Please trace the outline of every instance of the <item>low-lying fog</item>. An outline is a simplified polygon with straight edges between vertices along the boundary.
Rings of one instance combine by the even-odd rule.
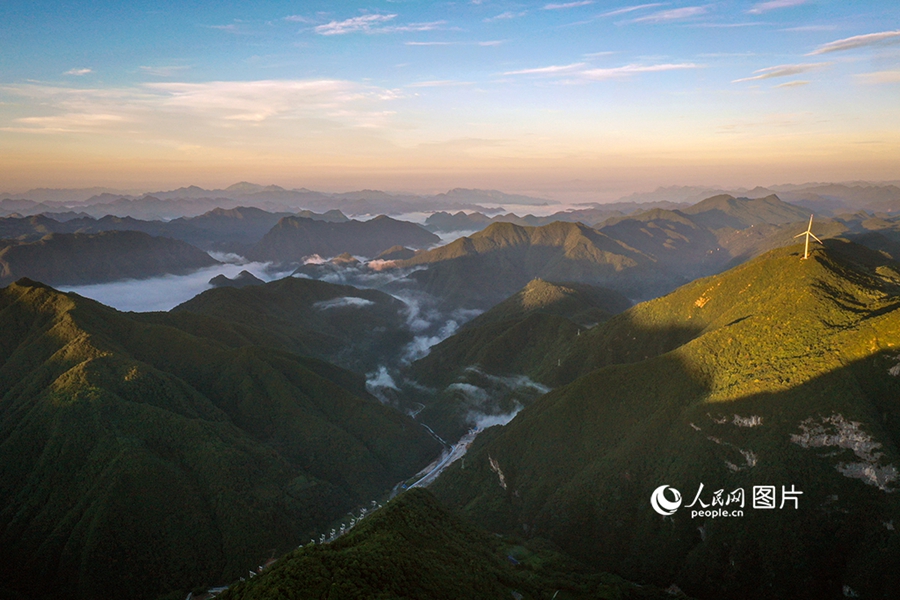
[[[167,311],[212,287],[208,282],[212,278],[220,274],[232,279],[244,269],[266,282],[288,276],[290,272],[270,272],[267,268],[270,263],[249,263],[241,264],[231,262],[199,270],[186,275],[170,275],[138,280],[131,279],[107,283],[75,286],[59,286],[61,291],[72,292],[95,300],[121,311],[147,312],[152,311]],[[215,254],[216,260],[228,260],[234,257]]]

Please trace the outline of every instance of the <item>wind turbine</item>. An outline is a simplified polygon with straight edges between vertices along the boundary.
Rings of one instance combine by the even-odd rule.
[[[822,241],[811,232],[811,230],[813,219],[813,215],[811,215],[808,228],[806,231],[794,236],[794,238],[806,236],[805,245],[805,249],[804,254],[801,260],[804,260],[808,258],[809,242],[809,238],[811,237],[821,244],[824,245]]]

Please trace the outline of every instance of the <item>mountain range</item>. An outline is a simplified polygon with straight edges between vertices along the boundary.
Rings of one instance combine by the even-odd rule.
[[[77,214],[0,218],[2,282],[0,303],[0,596],[27,599],[132,596],[173,600],[227,583],[229,598],[379,597],[647,598],[895,597],[900,559],[900,408],[900,219],[886,212],[834,211],[852,203],[891,203],[891,187],[811,185],[702,196],[699,202],[674,204],[659,195],[654,205],[589,206],[550,217],[434,214],[433,229],[470,219],[484,229],[444,245],[424,227],[385,216],[358,222],[336,208],[417,201],[372,190],[336,195],[325,213],[224,206],[168,221]],[[190,270],[216,262],[206,252],[233,252],[295,270],[292,276],[266,283],[249,273],[212,278],[209,289],[167,312],[125,313],[48,286]],[[314,192],[242,183],[223,192],[275,204]],[[814,215],[812,254],[806,260],[795,236],[809,224],[810,209],[783,200],[802,196],[827,208]],[[453,190],[440,202],[498,202],[530,199],[477,190]],[[205,205],[208,190],[187,188],[171,192]],[[758,487],[780,501],[773,509],[756,506]],[[120,202],[103,195],[83,206]]]
[[[580,223],[560,222],[534,227],[497,222],[476,233],[406,259],[391,261],[380,268],[421,269],[408,276],[413,285],[451,304],[485,309],[514,293],[533,278],[579,282],[608,287],[636,300],[656,297],[694,279],[716,273],[777,247],[792,243],[810,217],[804,209],[784,202],[775,195],[752,199],[718,195],[680,210],[656,208],[624,216],[613,217],[589,227]],[[863,212],[817,220],[815,227],[820,236],[844,236],[897,256],[897,218]]]
[[[302,188],[289,190],[275,185],[262,185],[243,182],[222,189],[206,189],[196,186],[146,193],[126,193],[100,188],[77,190],[36,189],[17,194],[0,193],[0,216],[15,214],[27,216],[44,213],[101,217],[107,215],[154,220],[196,216],[217,208],[231,209],[240,206],[251,206],[272,212],[323,211],[338,209],[350,215],[400,214],[424,211],[474,211],[489,215],[503,212],[503,206],[548,206],[554,204],[552,200],[490,190],[456,188],[445,193],[433,194],[388,193],[376,190],[364,190],[342,193],[325,193]],[[763,197],[777,193],[782,199],[825,216],[859,211],[895,213],[900,209],[900,184],[896,182],[864,182],[787,184],[763,187],[730,189],[718,187],[676,187],[660,188],[652,192],[631,194],[611,203],[586,203],[572,211],[581,215],[567,215],[567,211],[557,212],[552,220],[596,222],[616,211],[627,214],[654,207],[673,209],[693,204],[714,195],[727,194],[737,197]],[[526,215],[519,224],[533,226],[548,224],[543,218]],[[469,226],[445,230],[474,230],[480,228]]]
[[[142,194],[127,194],[98,188],[86,190],[54,190],[40,189],[18,194],[0,193],[0,215],[17,214],[27,216],[43,213],[80,213],[85,216],[101,217],[105,215],[128,216],[141,219],[162,220],[196,216],[217,208],[229,209],[241,206],[250,206],[274,212],[309,210],[316,211],[338,210],[355,215],[399,214],[427,210],[492,210],[480,203],[542,206],[552,204],[551,200],[491,190],[457,188],[441,194],[425,195],[368,190],[340,193],[317,192],[303,188],[290,190],[274,185],[263,186],[242,181],[224,189],[209,190],[194,186]]]
[[[891,597],[899,592],[895,575],[900,555],[893,524],[900,522],[900,504],[897,499],[900,413],[893,399],[900,396],[896,365],[900,315],[900,265],[881,254],[847,241],[834,240],[801,261],[802,247],[780,248],[719,275],[693,282],[664,297],[638,305],[569,340],[531,368],[557,387],[522,410],[506,427],[491,429],[478,437],[463,465],[453,464],[432,487],[437,497],[492,530],[546,537],[580,560],[634,580],[666,585],[674,582],[688,594],[709,598],[822,598],[858,593],[860,597]],[[667,517],[652,510],[650,499],[658,486],[674,486],[685,506],[716,508],[712,497],[744,489],[743,516],[719,519],[676,506]],[[766,511],[749,505],[753,486],[772,486],[782,507]],[[797,503],[783,501],[784,491],[799,491]]]

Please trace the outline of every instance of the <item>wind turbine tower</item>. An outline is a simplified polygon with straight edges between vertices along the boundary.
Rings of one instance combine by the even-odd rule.
[[[824,245],[822,241],[811,232],[811,230],[813,219],[813,215],[811,215],[808,228],[806,231],[794,236],[794,238],[806,236],[805,243],[805,247],[804,254],[801,260],[804,260],[808,258],[809,244],[810,237],[811,237],[821,244]]]

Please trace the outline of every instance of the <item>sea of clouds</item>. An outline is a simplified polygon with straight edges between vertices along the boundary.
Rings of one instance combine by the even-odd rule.
[[[241,270],[246,270],[266,282],[288,276],[289,272],[271,272],[269,263],[246,263],[240,256],[211,253],[218,260],[229,260],[230,262],[202,269],[186,275],[167,275],[145,279],[133,279],[97,284],[74,286],[60,286],[61,291],[72,292],[92,299],[122,311],[146,312],[155,311],[167,311],[213,287],[208,283],[211,278],[221,274],[233,279]]]

